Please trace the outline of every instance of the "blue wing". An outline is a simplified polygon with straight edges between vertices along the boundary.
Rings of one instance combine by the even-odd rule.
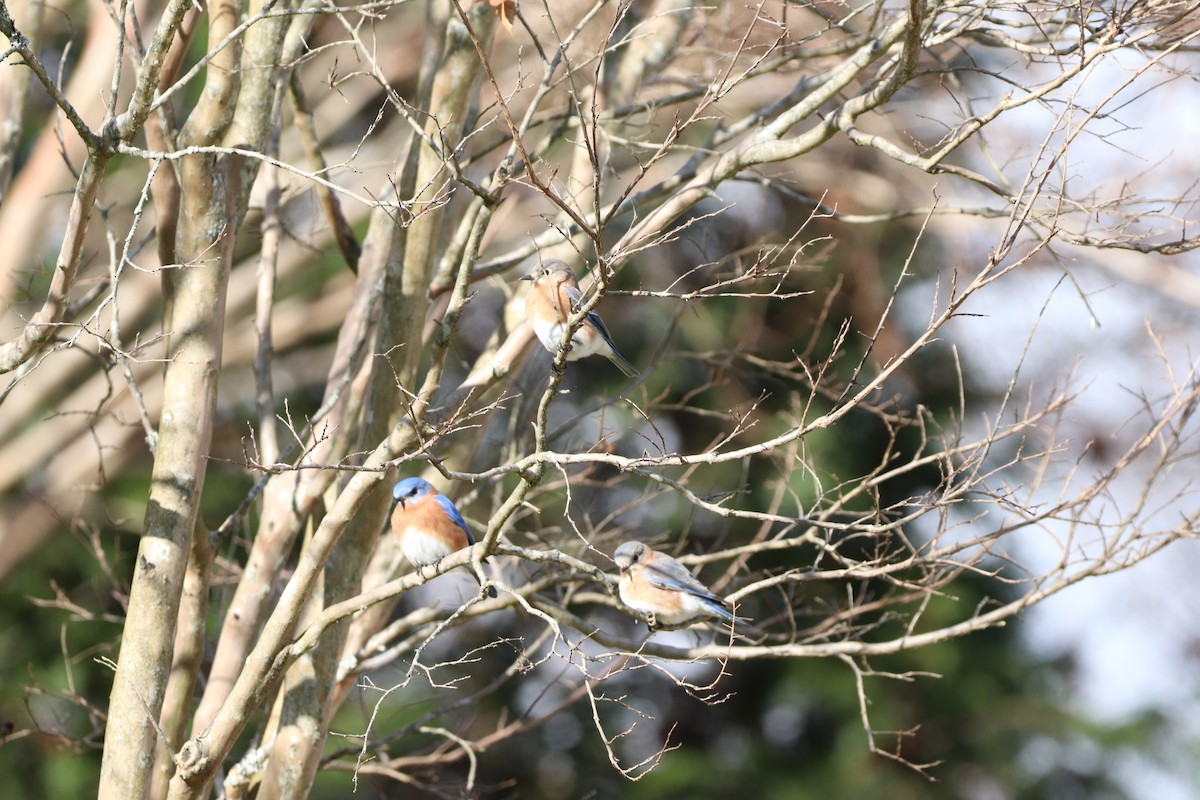
[[[592,311],[585,316],[585,324],[590,324],[596,329],[614,352],[616,348],[611,336],[600,316],[596,312]],[[564,284],[562,288],[571,300],[571,313],[578,311],[583,302],[583,293],[576,287]]]
[[[586,321],[595,327],[609,346],[609,347],[615,351],[615,344],[602,319],[594,312],[589,312],[586,317]]]
[[[465,520],[452,501],[440,493],[435,495],[435,499],[450,519],[458,525],[465,533],[469,544],[473,545],[476,543]]]
[[[644,566],[650,583],[660,588],[687,593],[697,598],[719,615],[729,620],[734,618],[723,599],[714,594],[691,574],[681,563],[669,558],[660,557],[653,563]]]
[[[577,311],[582,304],[583,295],[580,289],[576,286],[564,283],[561,287],[563,291],[567,294],[571,302],[571,312]]]

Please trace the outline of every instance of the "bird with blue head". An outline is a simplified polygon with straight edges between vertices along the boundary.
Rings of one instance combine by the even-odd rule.
[[[393,486],[393,495],[396,505],[391,515],[391,526],[404,556],[416,568],[436,564],[451,554],[476,543],[464,518],[452,501],[426,480],[418,477],[407,477]],[[488,586],[488,595],[495,597],[495,588]]]

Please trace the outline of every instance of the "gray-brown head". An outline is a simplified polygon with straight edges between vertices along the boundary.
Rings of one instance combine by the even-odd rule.
[[[564,283],[571,286],[576,286],[577,282],[572,271],[562,260],[551,259],[544,262],[533,265],[527,274],[521,277],[520,281],[531,281],[533,285],[532,289],[545,285],[551,287],[556,287]]]
[[[614,560],[620,572],[624,573],[650,552],[650,548],[641,542],[635,541],[627,541],[618,547],[614,554]]]

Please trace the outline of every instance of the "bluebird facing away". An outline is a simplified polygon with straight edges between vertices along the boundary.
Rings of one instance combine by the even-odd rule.
[[[696,579],[687,568],[675,559],[636,541],[624,542],[615,552],[614,558],[620,572],[618,588],[621,600],[626,606],[649,615],[651,629],[659,625],[676,625],[701,617],[714,617],[731,624],[735,618],[727,603]]]
[[[562,261],[550,260],[540,265],[536,265],[521,280],[533,281],[526,299],[526,312],[537,336],[547,351],[553,354],[558,352],[568,317],[582,306],[583,296],[571,271]],[[568,348],[567,361],[574,361],[596,353],[608,358],[628,377],[634,377],[639,373],[617,350],[607,329],[597,313],[589,312],[572,335]]]
[[[393,496],[397,503],[391,515],[391,526],[404,556],[415,568],[435,564],[452,553],[476,543],[464,519],[452,501],[440,493],[427,481],[418,477],[407,477],[393,486]],[[495,596],[495,590],[489,586],[489,596]]]

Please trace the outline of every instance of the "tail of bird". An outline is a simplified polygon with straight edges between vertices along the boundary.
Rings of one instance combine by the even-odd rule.
[[[633,378],[639,375],[638,370],[626,359],[618,352],[614,349],[610,349],[610,351],[604,354],[628,377]]]
[[[704,599],[705,605],[712,613],[733,630],[742,634],[749,632],[757,636],[765,635],[763,631],[754,625],[751,621],[744,617],[735,615],[725,600],[718,597]]]
[[[489,598],[493,598],[497,597],[497,589],[490,583],[485,587],[480,577],[469,563],[462,566],[471,576],[480,587],[484,594]],[[483,559],[480,564],[485,565],[489,563],[486,559]]]
[[[735,620],[742,621],[741,619],[736,617],[723,599],[715,596],[701,596],[701,600],[706,608],[715,616],[729,624],[733,624]]]

